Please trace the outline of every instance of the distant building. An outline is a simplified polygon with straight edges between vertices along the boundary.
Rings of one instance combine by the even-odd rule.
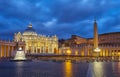
[[[25,49],[25,53],[30,54],[57,54],[58,50],[58,37],[55,35],[50,37],[48,36],[37,34],[35,30],[32,26],[32,24],[30,24],[26,30],[22,33],[18,32],[17,35],[15,32],[14,39],[15,42],[20,41],[25,41],[26,46]]]
[[[94,56],[97,54],[94,52],[94,48],[96,47],[99,47],[101,51],[99,52],[99,56],[120,56],[120,32],[113,32],[111,33],[100,34],[97,36],[94,35],[94,37],[98,37],[98,38],[98,42],[95,43],[94,40],[95,40],[97,41],[97,39],[89,38],[84,38],[76,35],[72,35],[72,37],[70,39],[66,40],[65,40],[58,45],[60,45],[59,52],[61,54],[67,54],[69,50],[71,53],[71,54],[85,56]],[[95,20],[94,25],[95,28],[95,24],[97,28],[97,23]],[[95,34],[95,29],[94,32]],[[98,44],[98,46],[96,45]]]

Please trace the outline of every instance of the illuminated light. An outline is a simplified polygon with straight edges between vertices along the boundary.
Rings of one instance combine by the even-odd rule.
[[[75,55],[78,55],[78,51],[75,51]]]
[[[69,50],[67,50],[67,54],[71,54],[71,51]]]
[[[20,46],[19,50],[21,51],[22,49]]]
[[[102,51],[98,48],[95,48],[94,51],[95,52],[99,52]]]
[[[81,51],[81,56],[84,56],[84,51]]]
[[[118,56],[120,56],[120,52],[118,52]]]

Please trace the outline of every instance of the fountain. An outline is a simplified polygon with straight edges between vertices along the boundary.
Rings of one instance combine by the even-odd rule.
[[[16,53],[14,59],[10,60],[11,61],[32,61],[27,59],[26,60],[25,54],[21,47],[17,50],[19,51],[16,51]]]

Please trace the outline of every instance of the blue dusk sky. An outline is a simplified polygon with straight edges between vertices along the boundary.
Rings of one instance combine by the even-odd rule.
[[[56,34],[60,39],[62,38],[66,38],[64,39],[70,38],[72,34],[87,38],[93,37],[93,28],[94,18],[96,18],[98,25],[99,34],[113,32],[120,32],[120,0],[0,0],[0,38],[5,39],[9,39],[13,38],[14,33],[20,32],[24,32],[24,31],[31,22],[33,26],[37,33],[47,35],[54,35]]]

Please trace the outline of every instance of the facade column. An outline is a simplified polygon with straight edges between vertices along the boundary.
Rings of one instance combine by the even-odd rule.
[[[54,53],[54,49],[52,45],[52,49],[51,53]]]
[[[101,54],[100,54],[102,58],[103,54],[102,47],[101,49],[101,53],[100,51]]]
[[[87,47],[87,51],[88,55],[86,56],[90,56],[90,54],[89,47]]]
[[[41,45],[40,47],[40,54],[41,52]]]
[[[102,55],[102,50],[101,48],[100,55],[101,57]]]
[[[102,49],[102,53],[103,51],[102,55],[104,58],[105,52],[104,54],[104,49]]]
[[[51,47],[49,47],[49,49],[48,53],[50,53],[51,49],[50,51]]]
[[[113,52],[111,48],[111,58],[113,56]]]
[[[105,49],[103,49],[103,57],[105,57]]]
[[[44,53],[46,53],[46,46],[44,42]]]
[[[112,58],[112,50],[110,48],[110,52]]]
[[[38,54],[37,45],[36,47],[36,54]]]
[[[51,51],[51,47],[49,47],[49,54]]]
[[[104,49],[104,56],[106,56],[106,49]]]
[[[41,46],[41,53],[43,53],[43,46]]]
[[[117,56],[119,56],[119,52],[117,48]]]
[[[51,47],[49,47],[49,53],[51,53]]]
[[[45,46],[43,46],[43,53],[45,53]]]
[[[84,56],[86,56],[86,46],[84,46]]]
[[[34,52],[34,46],[32,46],[32,55]]]
[[[109,49],[108,52],[109,52],[109,56],[111,56],[111,49]]]
[[[85,45],[83,49],[84,51],[84,58],[86,56],[85,49]]]
[[[108,50],[106,48],[106,56],[108,56]]]
[[[50,51],[50,49],[48,45],[48,54]]]
[[[119,56],[118,53],[118,49],[116,49],[117,53],[117,56]]]
[[[114,50],[112,48],[112,58],[114,55]]]
[[[35,54],[35,46],[33,46],[33,54]]]
[[[115,50],[113,50],[113,56],[115,56]]]
[[[117,50],[115,50],[115,56],[117,56]]]
[[[45,51],[44,51],[46,55],[46,45],[44,48]]]
[[[104,49],[105,55],[106,58],[106,49]]]

